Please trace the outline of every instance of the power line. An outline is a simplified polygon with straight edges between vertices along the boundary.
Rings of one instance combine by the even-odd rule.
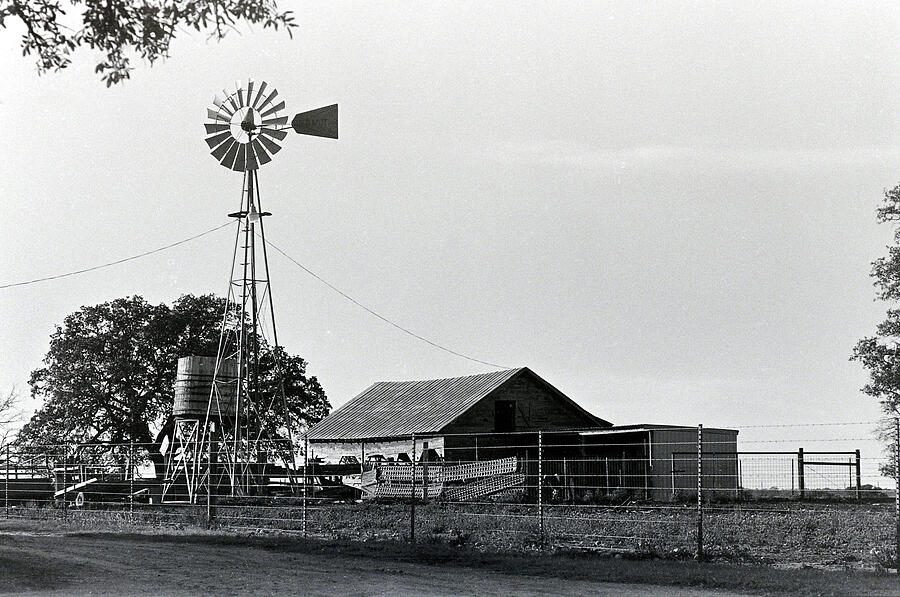
[[[405,333],[438,349],[459,357],[481,364],[500,369],[507,369],[508,367],[488,362],[460,353],[421,336],[385,317],[347,294],[296,260],[270,241],[266,239],[264,242],[304,271],[311,276],[341,296],[384,322]]]
[[[134,260],[181,245],[209,234],[225,227],[231,225],[231,221],[185,239],[148,251],[135,255],[99,265],[66,273],[13,283],[0,285],[0,289],[22,286],[68,277],[93,271]]]
[[[266,244],[270,246],[308,274],[341,296],[384,322],[409,335],[438,349],[459,357],[481,364],[500,369],[509,368],[504,366],[478,359],[464,354],[446,347],[424,337],[396,323],[365,305],[338,288],[296,260],[270,241],[266,240]],[[230,225],[231,221],[184,239],[145,252],[102,264],[65,273],[12,283],[0,285],[0,290],[64,278],[94,271],[134,260],[167,250],[205,236]]]

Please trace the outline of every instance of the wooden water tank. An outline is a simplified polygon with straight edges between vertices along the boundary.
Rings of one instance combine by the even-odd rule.
[[[180,358],[178,362],[174,396],[173,415],[177,417],[205,419],[215,376],[216,391],[209,412],[210,418],[234,417],[237,380],[237,362],[232,359],[222,361],[216,376],[216,357],[189,356]]]

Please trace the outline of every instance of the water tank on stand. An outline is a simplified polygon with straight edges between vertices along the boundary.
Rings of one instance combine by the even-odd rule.
[[[180,358],[178,362],[174,396],[173,415],[177,418],[187,418],[205,420],[208,412],[210,419],[218,420],[233,417],[235,413],[235,405],[237,392],[238,374],[237,362],[231,358],[220,362],[218,372],[216,370],[217,357],[189,356]],[[213,403],[209,406],[211,395]]]

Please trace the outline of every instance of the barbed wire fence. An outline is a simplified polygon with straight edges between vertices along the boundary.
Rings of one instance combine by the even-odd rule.
[[[518,551],[567,549],[594,552],[634,552],[672,558],[721,557],[745,561],[807,563],[835,566],[896,567],[900,536],[900,482],[896,464],[900,455],[900,422],[894,420],[835,424],[760,425],[741,429],[741,442],[716,428],[662,427],[603,430],[447,434],[393,438],[389,442],[347,443],[342,458],[323,458],[327,447],[305,438],[292,462],[253,462],[244,471],[249,482],[234,486],[222,462],[200,456],[195,469],[207,482],[193,497],[177,488],[187,480],[163,464],[158,445],[120,444],[29,446],[6,445],[0,455],[4,517],[59,521],[68,526],[115,530],[146,526],[276,532],[340,540],[390,540],[447,544],[485,550]],[[192,455],[168,454],[169,463]],[[885,433],[893,444],[883,453]]]

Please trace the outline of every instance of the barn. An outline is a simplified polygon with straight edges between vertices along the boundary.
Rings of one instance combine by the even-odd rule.
[[[558,485],[560,494],[571,501],[589,496],[614,496],[622,492],[645,499],[670,500],[696,493],[697,427],[638,425],[616,426],[590,413],[527,367],[470,376],[416,381],[376,382],[308,430],[309,456],[315,463],[359,463],[362,472],[379,463],[419,463],[440,462],[441,466],[496,461],[513,457],[516,471],[524,476],[526,487],[536,488],[539,474]],[[739,486],[736,429],[703,429],[704,487],[733,497]]]
[[[450,461],[461,462],[524,454],[534,441],[525,439],[539,430],[548,431],[600,429],[611,427],[611,423],[591,414],[527,367],[470,376],[418,381],[376,382],[314,426],[308,432],[311,455],[327,462],[355,459],[361,462],[376,460],[409,461],[413,452],[411,436],[415,435],[415,453]]]

